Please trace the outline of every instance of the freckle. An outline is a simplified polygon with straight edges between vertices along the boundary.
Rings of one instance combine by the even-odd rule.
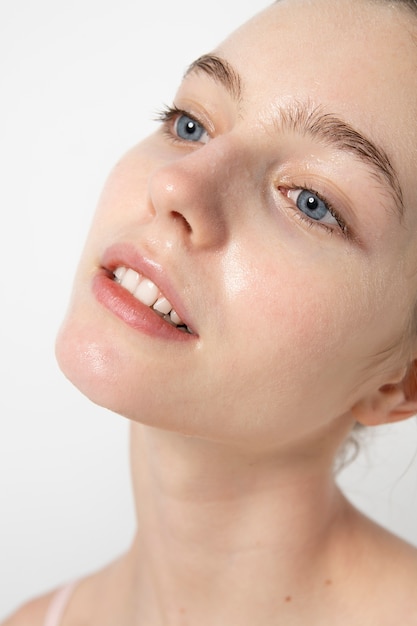
[[[184,615],[186,613],[186,609],[184,607],[180,607],[179,611],[180,613],[180,614]]]
[[[292,597],[291,596],[287,596],[285,599],[285,600],[286,603],[290,603],[292,601]]]
[[[328,579],[325,581],[325,585],[327,586],[331,586],[333,584],[332,581],[333,580]]]

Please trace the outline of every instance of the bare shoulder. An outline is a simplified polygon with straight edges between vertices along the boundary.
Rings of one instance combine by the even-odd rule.
[[[379,614],[379,624],[383,626],[394,623],[403,623],[409,626],[417,626],[417,548],[367,519],[362,518],[362,526],[366,540],[365,546],[362,552],[360,562],[364,576],[360,578],[362,589],[372,605],[373,610]]]
[[[33,599],[27,602],[19,608],[10,616],[0,626],[43,626],[47,610],[54,594],[54,590],[43,595]]]

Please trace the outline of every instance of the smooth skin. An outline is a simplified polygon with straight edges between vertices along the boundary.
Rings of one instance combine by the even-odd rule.
[[[244,25],[214,51],[229,72],[226,77],[198,65],[187,74],[175,98],[175,106],[156,133],[132,149],[115,167],[104,190],[74,284],[73,297],[57,342],[57,356],[64,373],[93,401],[132,419],[132,471],[139,530],[127,555],[79,584],[62,625],[84,624],[106,626],[189,626],[367,625],[417,624],[417,551],[364,518],[343,498],[334,482],[333,462],[355,423],[376,425],[410,417],[417,411],[415,378],[416,339],[414,318],[417,293],[416,128],[417,20],[409,10],[356,0],[281,0]],[[126,258],[141,258],[178,302],[194,333],[178,341],[148,325],[138,328],[115,312],[114,301],[101,301],[93,287],[95,277]],[[5,624],[41,624],[49,596],[28,604]],[[367,157],[346,145],[348,127],[358,145],[358,133],[377,151]],[[309,212],[302,191],[311,193],[321,210]]]

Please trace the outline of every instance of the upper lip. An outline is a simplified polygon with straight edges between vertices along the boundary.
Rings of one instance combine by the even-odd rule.
[[[150,279],[160,290],[162,294],[166,297],[185,325],[195,334],[197,334],[193,321],[180,296],[178,291],[173,285],[165,270],[160,263],[150,258],[143,254],[134,246],[130,244],[117,244],[112,246],[105,251],[101,260],[101,266],[106,270],[112,273],[120,266],[132,269],[145,277]]]

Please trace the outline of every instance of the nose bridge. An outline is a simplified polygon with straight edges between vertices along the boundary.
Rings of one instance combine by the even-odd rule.
[[[231,207],[236,206],[237,199],[236,194],[241,193],[238,181],[245,157],[245,151],[238,143],[225,136],[212,140],[186,154],[177,156],[157,169],[150,178],[149,189],[151,203],[156,214],[168,218],[175,218],[188,232],[195,242],[211,245],[222,243],[228,236],[231,223]]]

